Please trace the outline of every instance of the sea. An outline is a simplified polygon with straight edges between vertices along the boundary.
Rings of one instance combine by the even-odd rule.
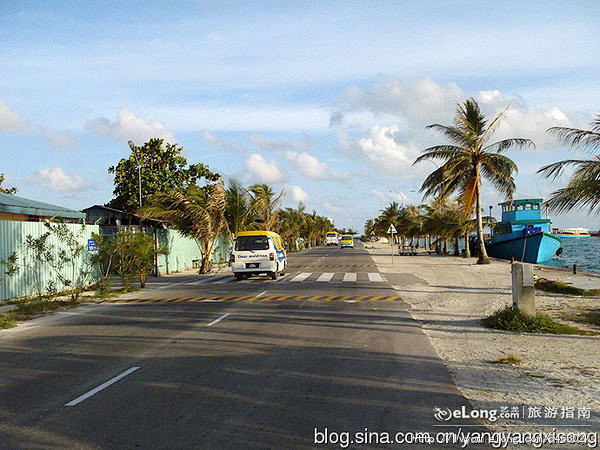
[[[561,237],[562,242],[563,252],[558,256],[553,257],[553,258],[540,264],[555,266],[572,268],[573,264],[577,264],[580,270],[600,273],[600,237],[595,237]]]

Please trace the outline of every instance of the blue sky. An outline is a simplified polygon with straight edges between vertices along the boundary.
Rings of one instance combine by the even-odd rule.
[[[156,135],[183,146],[189,162],[205,162],[225,176],[237,177],[248,184],[263,181],[285,190],[287,206],[303,200],[309,208],[334,219],[338,226],[359,228],[390,201],[421,202],[418,188],[433,164],[410,165],[421,149],[444,141],[424,127],[432,122],[451,123],[456,102],[473,95],[488,115],[511,105],[497,138],[521,136],[535,140],[536,150],[509,153],[521,169],[517,178],[518,196],[546,196],[567,180],[547,181],[534,174],[540,166],[572,155],[544,133],[549,126],[587,127],[594,114],[600,111],[599,2],[247,2],[208,1],[168,2],[0,2],[0,169],[23,196],[79,209],[110,200],[113,186],[106,169],[128,154],[127,139],[139,144]],[[555,225],[600,227],[596,217],[579,212],[563,217],[553,217]],[[496,205],[501,198],[490,187],[484,188],[484,203]]]

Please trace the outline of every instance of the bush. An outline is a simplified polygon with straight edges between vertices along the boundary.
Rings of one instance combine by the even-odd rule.
[[[556,281],[544,279],[540,279],[535,282],[535,288],[541,290],[562,294],[568,295],[591,296],[600,296],[600,289],[584,289],[573,286],[570,285],[561,281]]]
[[[546,315],[539,313],[533,316],[522,312],[512,306],[506,306],[505,308],[497,311],[490,316],[483,319],[482,322],[485,327],[490,328],[508,331],[547,334],[591,334],[591,333],[555,321]]]

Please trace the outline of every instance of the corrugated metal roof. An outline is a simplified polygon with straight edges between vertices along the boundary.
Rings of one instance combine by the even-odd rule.
[[[13,195],[2,193],[0,193],[0,212],[19,214],[24,214],[34,216],[51,217],[56,216],[64,218],[83,219],[86,217],[85,213],[64,207],[37,201]]]

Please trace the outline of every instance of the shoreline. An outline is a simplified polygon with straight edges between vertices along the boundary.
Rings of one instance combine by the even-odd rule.
[[[420,254],[416,256],[395,256],[392,265],[389,244],[367,243],[366,247],[380,271],[389,281],[402,299],[410,305],[410,313],[420,325],[449,371],[459,389],[475,408],[494,409],[518,407],[523,411],[530,407],[549,408],[574,408],[575,420],[555,419],[554,424],[571,426],[559,430],[579,432],[583,430],[600,433],[600,337],[594,336],[516,333],[487,329],[482,326],[481,319],[512,303],[510,261],[494,259],[490,265],[477,265],[475,258],[467,260],[461,257]],[[536,291],[536,309],[558,320],[563,311],[576,308],[600,308],[600,298],[563,296],[559,294]],[[494,431],[537,431],[550,424],[549,420],[520,417],[488,424]],[[590,278],[600,285],[600,280],[583,273],[575,275],[567,271],[548,270],[546,266],[536,267],[535,274],[550,272],[558,277],[574,279],[577,284],[587,284]],[[522,364],[513,366],[493,363],[499,359],[513,354],[522,360]],[[591,417],[587,419],[577,419],[577,409],[589,409]],[[599,327],[568,323],[572,325],[600,331]]]

